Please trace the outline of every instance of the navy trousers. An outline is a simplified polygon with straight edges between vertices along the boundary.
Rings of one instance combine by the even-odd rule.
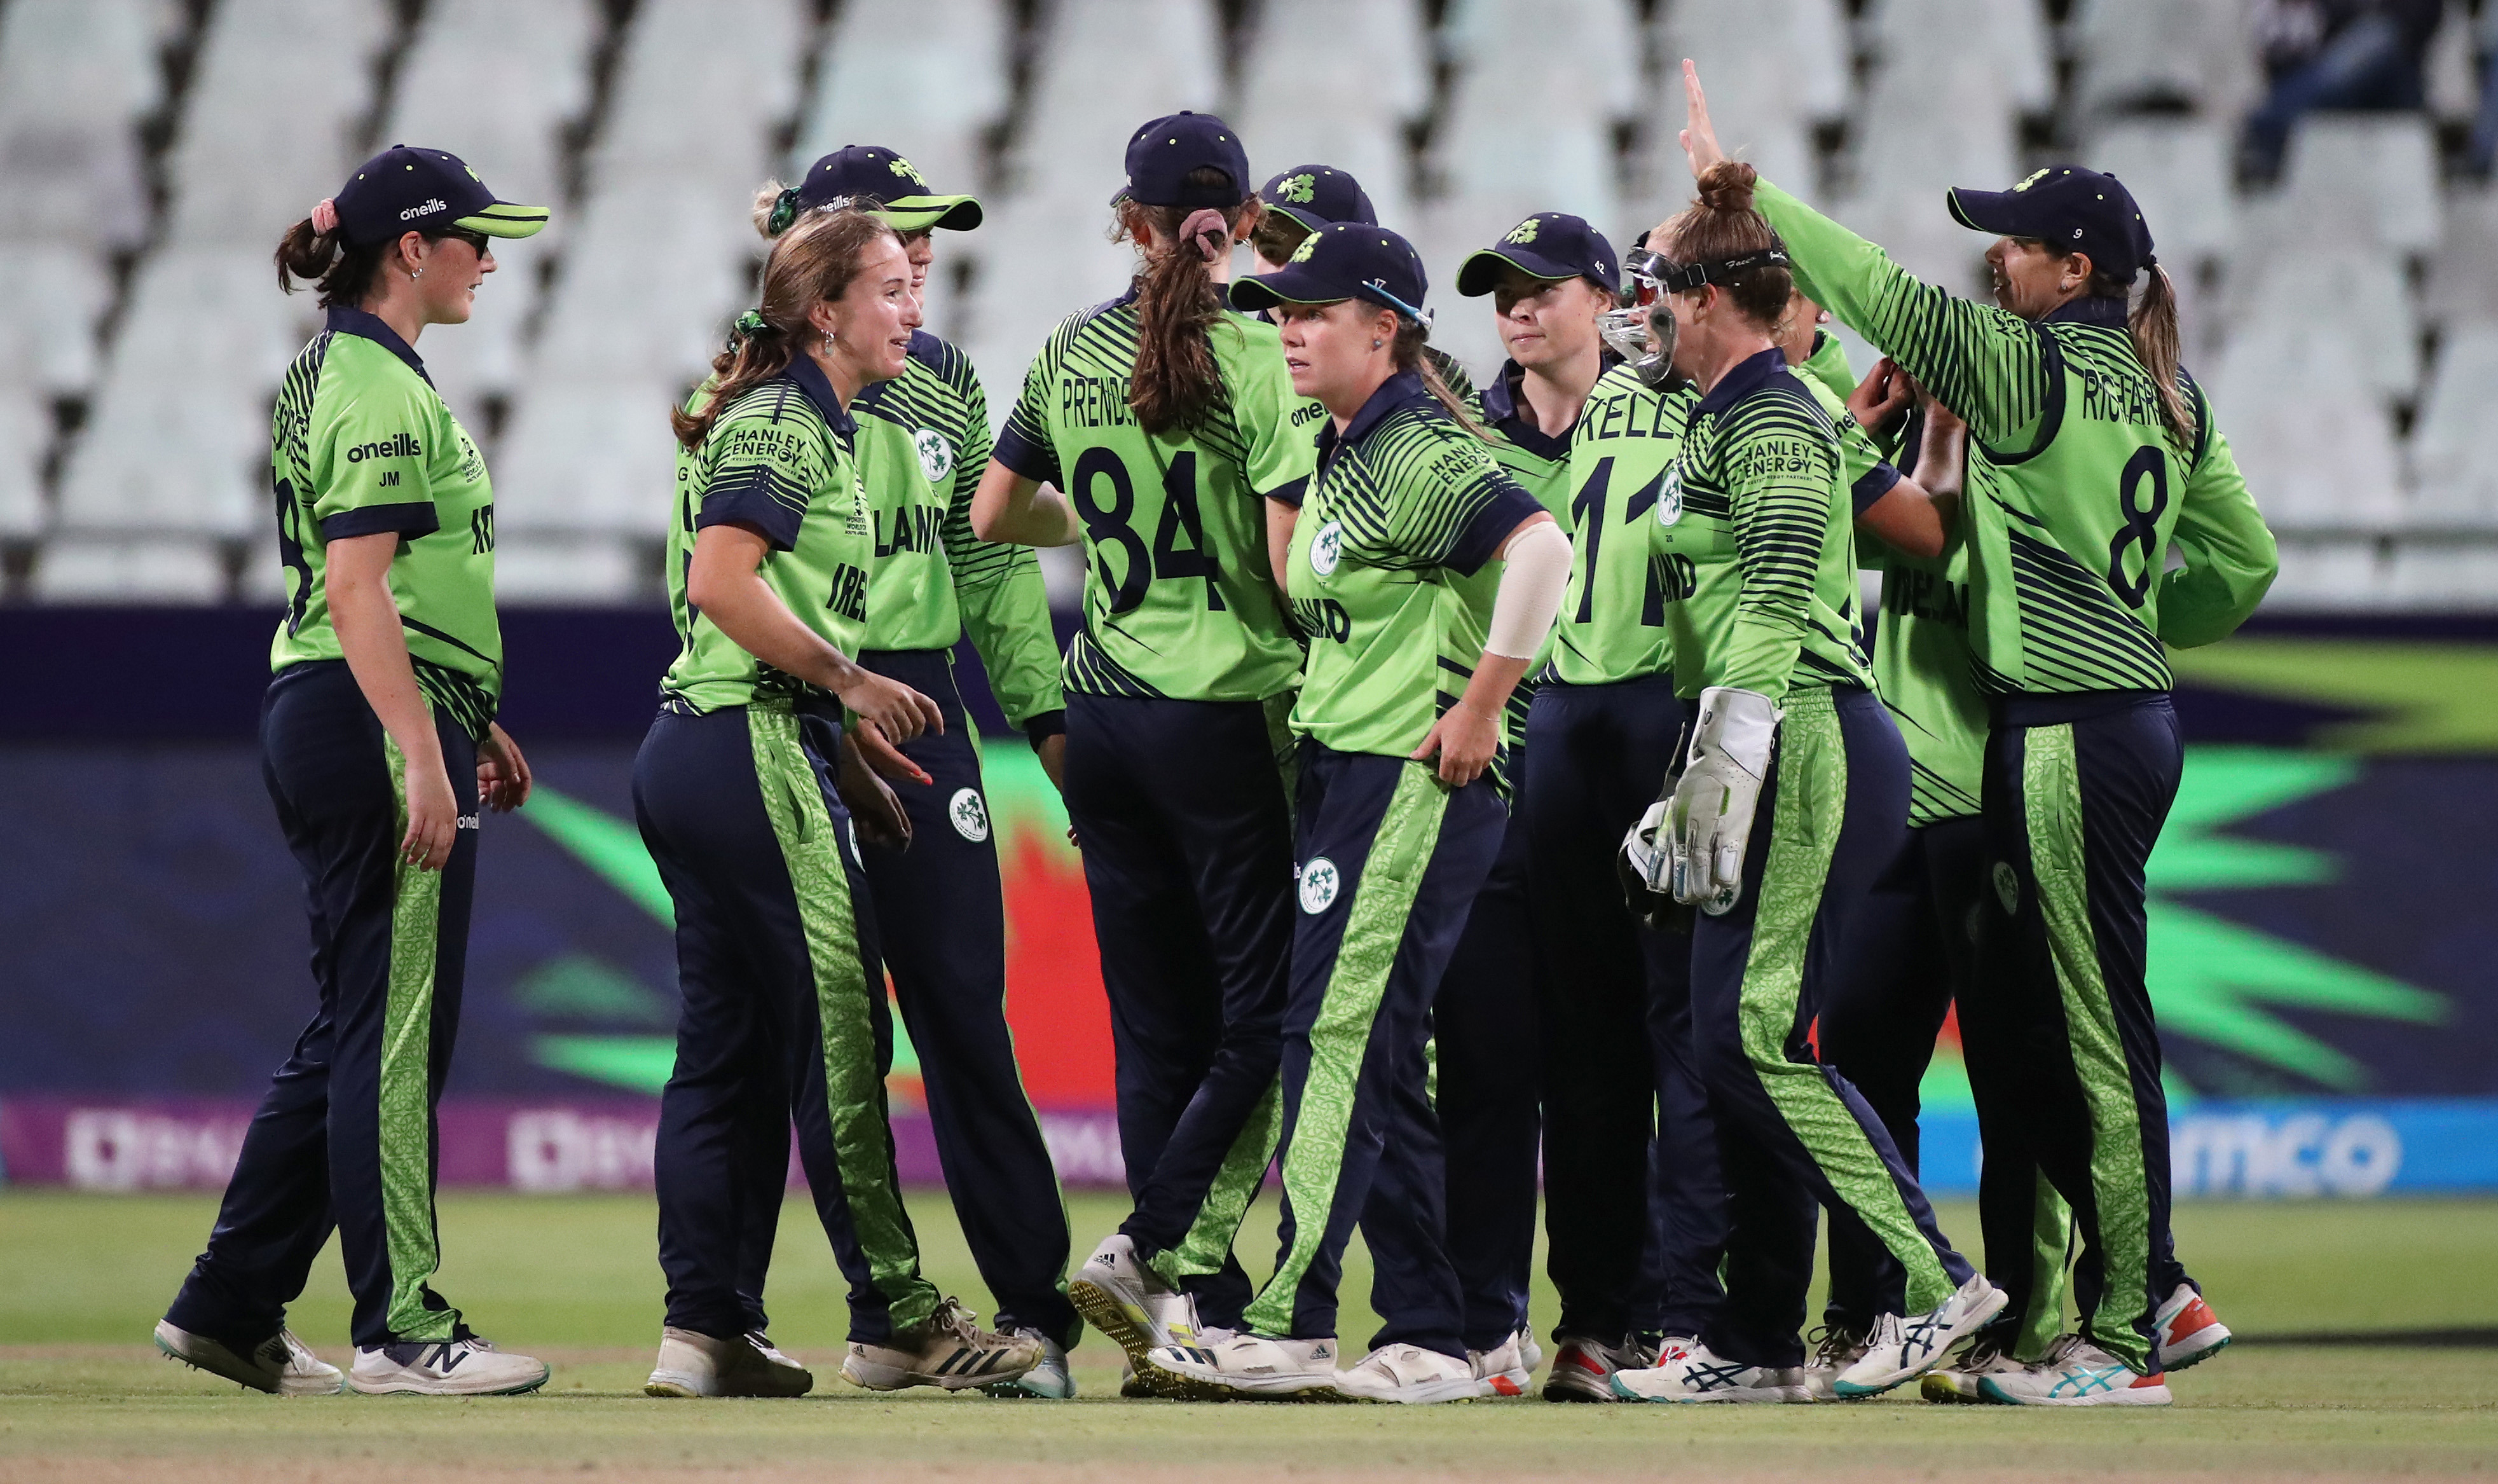
[[[304,874],[317,1006],[251,1121],[208,1244],[166,1314],[174,1324],[245,1353],[277,1331],[335,1225],[354,1303],[352,1336],[361,1348],[464,1334],[460,1314],[429,1286],[439,1260],[433,1210],[437,1102],[450,1065],[460,1013],[479,820],[473,741],[439,714],[434,726],[461,817],[452,852],[441,873],[419,872],[398,856],[406,826],[398,753],[342,660],[291,665],[269,685],[260,714],[265,781],[289,846]]]
[[[1279,1121],[1276,1081],[1292,938],[1293,824],[1266,705],[1069,694],[1065,798],[1083,859],[1114,1037],[1119,1128],[1134,1210],[1120,1228],[1165,1277],[1195,1295],[1203,1323],[1237,1328],[1251,1290],[1232,1244],[1273,1151]]]
[[[1534,776],[1522,800],[1540,999],[1548,1270],[1562,1299],[1555,1334],[1618,1342],[1634,1333],[1698,1334],[1723,1298],[1718,1276],[1727,1218],[1713,1119],[1691,1052],[1691,938],[1642,930],[1626,910],[1613,861],[1623,835],[1658,794],[1684,722],[1670,675],[1602,686],[1542,685],[1535,695],[1526,737]]]

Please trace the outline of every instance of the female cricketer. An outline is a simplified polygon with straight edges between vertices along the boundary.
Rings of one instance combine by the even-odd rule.
[[[2165,1400],[2164,1372],[2213,1355],[2229,1337],[2175,1257],[2169,1225],[2167,1125],[2155,1017],[2147,991],[2144,867],[2177,786],[2182,758],[2163,646],[2216,642],[2251,614],[2278,569],[2277,551],[2198,387],[2178,366],[2174,296],[2138,210],[2120,181],[2077,167],[2050,167],[2001,192],[1952,191],[1955,219],[2000,237],[1988,253],[2000,308],[1953,299],[1903,273],[1876,248],[1772,185],[1759,191],[1761,210],[1791,246],[1809,290],[1970,424],[1967,509],[1972,667],[1991,708],[1981,802],[1992,902],[1981,916],[1981,982],[2012,1001],[2032,1094],[2031,1150],[2072,1210],[2086,1249],[2074,1280],[2083,1327],[2033,1369],[1981,1380],[1991,1401],[2114,1405]],[[1721,159],[1693,66],[1686,60],[1687,149],[1697,170]],[[2131,286],[2148,270],[2141,306],[2129,308]]]
[[[1508,695],[1547,633],[1567,565],[1567,538],[1481,443],[1469,414],[1423,362],[1425,274],[1410,244],[1386,229],[1338,223],[1306,239],[1283,271],[1234,285],[1235,306],[1278,310],[1295,390],[1327,405],[1316,474],[1295,528],[1287,575],[1297,628],[1309,636],[1310,659],[1292,715],[1297,740],[1297,922],[1284,1058],[1283,1207],[1276,1272],[1245,1313],[1245,1333],[1220,1342],[1155,1349],[1145,1363],[1189,1397],[1291,1397],[1335,1393],[1421,1403],[1485,1394],[1465,1352],[1461,1297],[1443,1249],[1441,1147],[1425,1083],[1426,1011],[1497,849],[1506,815],[1489,777]],[[1341,1254],[1358,1217],[1376,1242],[1386,1222],[1406,1261],[1381,1267],[1374,1302],[1387,1324],[1362,1363],[1338,1374],[1335,1336]]]
[[[261,721],[266,782],[307,887],[319,1005],[250,1124],[208,1246],[154,1334],[165,1353],[257,1390],[286,1395],[337,1393],[343,1378],[298,1342],[283,1321],[335,1224],[353,1297],[356,1357],[342,1383],[360,1392],[477,1395],[533,1391],[548,1378],[543,1363],[494,1349],[429,1284],[440,1259],[433,1212],[435,1113],[459,1020],[481,807],[503,813],[527,801],[531,774],[518,748],[494,721],[504,677],[493,585],[495,532],[492,486],[476,446],[436,393],[414,347],[426,326],[465,323],[477,289],[496,265],[489,242],[535,234],[548,212],[499,201],[460,159],[438,150],[397,145],[360,166],[348,183],[287,231],[275,254],[280,287],[316,278],[328,323],[288,368],[274,409],[272,446],[278,546],[287,596]]]
[[[908,772],[891,746],[944,724],[936,701],[856,663],[874,552],[849,407],[868,384],[903,374],[919,313],[907,256],[891,226],[862,210],[811,211],[777,241],[764,267],[761,303],[715,365],[708,398],[671,419],[683,447],[667,571],[683,650],[662,682],[662,704],[635,762],[634,796],[640,830],[674,902],[683,1001],[675,1069],[663,1092],[655,1164],[668,1319],[649,1390],[657,1395],[798,1395],[813,1378],[749,1337],[739,1284],[754,1221],[774,1219],[779,1203],[755,1210],[752,1121],[780,1115],[799,1087],[820,1093],[830,1138],[800,1141],[812,1187],[845,1202],[853,1242],[834,1242],[854,1290],[846,1377],[871,1389],[975,1386],[1018,1375],[1041,1359],[1038,1342],[985,1333],[919,1274],[916,1242],[898,1190],[882,1079],[889,1044],[882,983],[847,813],[830,781],[889,839],[905,829],[899,804],[868,769],[869,752]]]
[[[1292,823],[1280,759],[1280,722],[1301,661],[1269,571],[1268,505],[1298,500],[1312,463],[1311,439],[1291,424],[1296,399],[1274,329],[1228,309],[1220,297],[1234,243],[1259,213],[1239,138],[1216,116],[1183,112],[1140,126],[1127,146],[1127,183],[1112,200],[1142,263],[1128,293],[1065,320],[1035,360],[975,499],[971,523],[981,539],[1038,546],[1082,543],[1087,563],[1083,621],[1066,653],[1067,732],[1064,793],[1082,855],[1112,1019],[1122,1148],[1135,1209],[1069,1285],[1076,1308],[1137,1361],[1156,1346],[1196,1341],[1198,1324],[1235,1327],[1251,1291],[1231,1245],[1272,1152],[1278,1121],[1276,1080],[1292,929]]]
[[[1007,722],[1024,730],[1053,780],[1063,769],[1064,713],[1053,630],[1037,561],[1030,549],[980,542],[970,531],[970,502],[988,463],[991,436],[985,396],[967,355],[924,329],[913,332],[903,375],[868,385],[850,404],[858,470],[868,492],[872,561],[861,665],[938,699],[946,723],[900,748],[926,776],[896,790],[911,823],[909,850],[870,843],[861,851],[895,1000],[917,1056],[945,1186],[983,1281],[997,1301],[996,1328],[1038,1340],[1044,1359],[1015,1380],[991,1383],[998,1395],[1073,1396],[1065,1352],[1081,1327],[1065,1292],[1070,1243],[1064,1201],[1034,1110],[1025,1096],[1005,1015],[1005,922],[1001,878],[976,731],[968,724],[951,664],[954,646],[968,633]],[[983,215],[975,198],[937,194],[907,159],[885,146],[850,145],[816,160],[796,186],[767,185],[755,200],[757,227],[773,238],[807,211],[840,198],[863,204],[901,236],[918,293],[935,257],[934,232],[974,230]],[[770,1234],[740,1288],[753,1302],[749,1329],[765,1328],[760,1300]],[[775,1200],[785,1160],[754,1162]],[[770,1137],[785,1140],[786,1125],[776,1119]]]
[[[1690,579],[1664,606],[1690,740],[1678,774],[1627,842],[1642,879],[1692,908],[1692,1049],[1717,1123],[1730,1232],[1725,1297],[1691,1347],[1612,1378],[1617,1395],[1649,1401],[1806,1401],[1799,1330],[1811,1263],[1814,1200],[1873,1232],[1903,1267],[1909,1316],[1886,1312],[1865,1356],[1832,1382],[1835,1395],[1874,1395],[1933,1369],[1947,1346],[1993,1317],[2004,1299],[1941,1239],[1923,1195],[1869,1107],[1815,1060],[1807,1037],[1839,935],[1906,819],[1908,767],[1896,730],[1875,695],[1855,623],[1854,493],[1841,480],[1841,435],[1776,343],[1792,285],[1780,245],[1752,204],[1752,168],[1724,161],[1702,176],[1695,205],[1667,225],[1654,271],[1677,319],[1676,363],[1701,389],[1653,507],[1653,550]]]

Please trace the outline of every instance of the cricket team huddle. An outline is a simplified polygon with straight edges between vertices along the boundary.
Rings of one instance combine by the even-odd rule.
[[[1510,359],[1481,387],[1432,346],[1425,268],[1348,174],[1317,163],[1256,178],[1221,118],[1182,112],[1136,130],[1112,210],[1139,264],[1125,294],[1067,317],[1039,350],[998,432],[964,353],[919,328],[936,234],[981,222],[885,146],[848,146],[759,195],[760,296],[671,423],[679,443],[665,574],[681,646],[632,773],[636,823],[673,903],[683,1010],[655,1148],[665,1318],[652,1396],[803,1396],[815,1377],[771,1341],[763,1297],[792,1145],[849,1293],[851,1383],[1072,1398],[1068,1354],[1088,1322],[1124,1350],[1123,1396],[1418,1403],[1525,1395],[1545,1358],[1527,1308],[1540,1194],[1557,1313],[1547,1401],[1829,1403],[1917,1385],[1932,1402],[2153,1406],[2230,1337],[2174,1252],[2161,1048],[2146,982],[2146,867],[2183,759],[2165,647],[2214,643],[2252,613],[2278,569],[2274,543],[2178,347],[2175,296],[2126,187],[2077,166],[1947,198],[1956,221],[1990,235],[1995,306],[1950,297],[1720,149],[1688,62],[1693,198],[1623,253],[1581,217],[1539,211],[1462,263],[1457,295],[1489,303]],[[394,145],[286,234],[278,278],[316,281],[328,322],[289,368],[272,421],[274,505],[289,599],[261,717],[268,788],[305,880],[319,1006],[252,1122],[208,1243],[155,1333],[168,1355],[266,1392],[500,1394],[542,1386],[545,1364],[491,1345],[435,1290],[433,1116],[457,1033],[480,817],[526,801],[531,770],[501,726],[491,482],[413,348],[426,326],[463,323],[501,239],[543,226],[443,151]],[[1006,1031],[1000,870],[951,653],[965,638],[1061,794],[1081,855],[1115,1042],[1118,1126],[1134,1210],[1072,1274],[1067,1211]],[[948,1194],[998,1311],[988,1329],[923,1276],[884,1102],[897,1010],[917,1051]],[[1919,1084],[1954,1015],[1983,1141],[1977,1265],[1942,1232],[1918,1180]],[[322,1363],[284,1322],[334,1227],[354,1297],[352,1368]],[[1337,1292],[1355,1228],[1370,1253],[1379,1334],[1340,1356]],[[1082,622],[1060,654],[1033,547],[1081,546]],[[1254,1281],[1234,1248],[1269,1170],[1282,1186],[1272,1275]],[[1835,318],[1883,353],[1861,379],[1825,325]],[[1828,1213],[1828,1304],[1809,1335],[1806,1298]]]

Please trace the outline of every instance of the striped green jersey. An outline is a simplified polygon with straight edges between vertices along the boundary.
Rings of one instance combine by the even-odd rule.
[[[1265,535],[1265,498],[1297,502],[1314,460],[1312,437],[1293,427],[1295,397],[1275,328],[1226,309],[1208,333],[1225,391],[1196,429],[1151,436],[1137,424],[1128,399],[1139,342],[1139,316],[1132,294],[1072,316],[1057,329],[1027,372],[1022,394],[998,439],[995,460],[1017,473],[1063,489],[1082,525],[1087,568],[1082,628],[1067,648],[1064,687],[1086,694],[1209,700],[1263,700],[1291,689],[1301,661],[1272,583]]]
[[[1410,371],[1383,383],[1339,436],[1330,422],[1319,436],[1320,467],[1297,521],[1287,567],[1294,621],[1310,641],[1307,667],[1292,716],[1293,729],[1340,752],[1407,757],[1420,745],[1439,715],[1461,695],[1483,652],[1501,566],[1491,560],[1513,530],[1540,508],[1481,441],[1461,428]]]
[[[484,737],[496,712],[504,668],[494,591],[495,513],[492,487],[481,454],[435,390],[412,347],[379,318],[357,308],[336,307],[286,371],[273,409],[272,435],[274,504],[287,608],[270,649],[272,672],[304,661],[343,660],[326,597],[326,546],[332,540],[389,532],[400,541],[387,577],[418,685],[432,706],[451,715],[473,739]]]
[[[1651,539],[1657,499],[1678,452],[1696,391],[1685,386],[1662,392],[1646,387],[1630,367],[1617,367],[1599,378],[1574,433],[1568,463],[1574,557],[1553,633],[1552,678],[1571,685],[1604,685],[1662,672],[1673,663],[1665,610],[1686,584],[1688,572]]]
[[[1523,370],[1510,360],[1473,401],[1491,438],[1491,451],[1504,469],[1557,522],[1565,536],[1573,531],[1568,453],[1576,425],[1558,435],[1545,435],[1522,392]],[[1525,675],[1513,690],[1506,708],[1503,729],[1514,758],[1523,746],[1528,716],[1538,680],[1548,669],[1554,648],[1554,638],[1549,633]],[[1505,796],[1509,790],[1507,773],[1498,782]]]
[[[2277,550],[2198,387],[2181,372],[2178,383],[2195,411],[2196,436],[2180,440],[2162,422],[2156,389],[2128,338],[2123,301],[2084,297],[2036,323],[1918,283],[1874,246],[1764,181],[1755,200],[1787,243],[1806,292],[1868,338],[1970,425],[1970,446],[1963,522],[1969,556],[1971,659],[1978,685],[1991,694],[2167,689],[2173,684],[2162,642],[2193,646],[2225,637],[2255,608],[2277,571]],[[2167,568],[2172,538],[2184,563]]]
[[[795,697],[807,684],[761,661],[728,637],[687,598],[687,578],[698,531],[729,523],[754,530],[769,542],[758,574],[791,613],[846,656],[865,648],[873,547],[868,500],[853,452],[856,425],[817,364],[803,354],[780,376],[749,390],[722,409],[700,446],[678,452],[676,513],[669,532],[667,574],[672,614],[683,648],[661,683],[666,706],[699,714],[765,699]],[[697,388],[690,406],[709,397],[709,388]]]
[[[1857,584],[1851,500],[1841,481],[1841,437],[1817,399],[1774,347],[1738,364],[1691,406],[1682,441],[1654,500],[1652,548],[1668,561],[1666,621],[1680,694],[1692,698],[1711,686],[1732,686],[1778,699],[1793,686],[1874,685],[1855,621]]]
[[[873,556],[865,647],[874,650],[950,650],[968,629],[1007,722],[1018,727],[1036,715],[1063,709],[1055,642],[1037,557],[1030,548],[979,541],[971,531],[969,509],[990,457],[991,436],[984,394],[968,357],[937,336],[914,332],[902,377],[866,387],[849,407],[856,423],[855,455],[867,490]]]

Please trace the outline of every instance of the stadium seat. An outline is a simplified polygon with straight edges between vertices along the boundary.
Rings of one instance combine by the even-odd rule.
[[[0,299],[0,386],[41,387],[58,392],[80,392],[93,382],[97,371],[96,326],[112,301],[112,285],[104,264],[90,248],[81,245],[0,241],[0,279],[11,287]]]
[[[2373,539],[2336,541],[2290,540],[2281,544],[2279,572],[2262,604],[2265,612],[2367,611],[2386,607],[2391,584],[2391,565]]]
[[[793,182],[816,158],[849,145],[883,145],[907,155],[938,190],[950,194],[978,191],[983,175],[982,134],[1004,114],[1009,100],[1008,62],[1009,17],[1001,0],[849,0],[829,29],[817,63],[817,82],[781,176]]]
[[[2055,81],[2045,18],[2037,0],[1871,0],[1864,17],[1880,66],[1924,78],[1930,74],[1985,75],[2020,113],[2036,113],[2048,111],[2055,101]]]
[[[722,173],[708,182],[636,181],[602,190],[586,205],[568,250],[531,360],[533,377],[595,377],[693,382],[721,346],[728,323],[753,294],[752,266],[767,246],[751,225],[752,186],[741,174]]]
[[[2156,248],[2175,276],[2183,276],[2193,261],[2225,253],[2235,240],[2228,139],[2221,124],[2163,115],[2115,119],[2100,127],[2078,157],[2081,164],[2116,176],[2133,195],[2154,237]]]
[[[2070,102],[2083,113],[2119,113],[2145,107],[2194,109],[2205,120],[2233,120],[2243,113],[2259,85],[2255,46],[2244,28],[2244,0],[2076,0],[2066,30],[2075,64]]]
[[[1641,106],[1642,48],[1636,6],[1628,0],[1449,0],[1441,16],[1440,38],[1443,54],[1464,74],[1495,74],[1506,80],[1519,95],[1553,101],[1566,99],[1610,117],[1627,117]]]
[[[1073,202],[1105,201],[1121,180],[1125,146],[1136,128],[1148,119],[1184,109],[1217,112],[1222,94],[1220,17],[1208,0],[1063,0],[1046,11],[1026,113],[1011,152],[1013,191]],[[1263,165],[1254,152],[1249,159],[1253,173]]]
[[[1812,128],[1843,113],[1848,102],[1851,69],[1843,18],[1833,0],[1681,0],[1662,10],[1657,25],[1660,91],[1652,112],[1665,203],[1682,198],[1686,173],[1674,138],[1686,110],[1680,62],[1694,59],[1721,130],[1721,145],[1782,186],[1810,198],[1816,191]]]
[[[2418,385],[2418,318],[2399,264],[2383,251],[2360,246],[2334,248],[2296,239],[2276,242],[2231,275],[2223,297],[2229,325],[2260,339],[2304,326],[2320,327],[2341,339],[2352,359],[2348,369],[2378,398],[2408,397]]]
[[[671,517],[675,448],[667,415],[682,394],[678,382],[576,377],[534,383],[516,403],[494,468],[498,535],[556,532],[661,537]]]
[[[1326,163],[1350,172],[1362,183],[1384,224],[1403,230],[1411,221],[1410,161],[1404,128],[1430,105],[1429,51],[1419,8],[1408,0],[1387,0],[1349,8],[1334,0],[1267,0],[1243,61],[1233,121],[1240,125],[1253,167],[1262,178],[1297,163]],[[1342,46],[1309,47],[1303,39],[1322,34],[1344,37]]]
[[[42,546],[32,576],[32,590],[38,600],[60,603],[113,604],[200,604],[219,602],[227,597],[228,580],[224,556],[217,545],[209,540],[149,536],[134,539],[54,536]]]
[[[145,229],[147,213],[135,123],[161,103],[162,76],[154,52],[177,20],[177,8],[164,0],[17,0],[0,10],[0,196],[11,204],[1,235],[12,239],[122,246],[136,242]]]
[[[383,142],[434,145],[461,155],[505,200],[547,206],[562,202],[561,129],[589,107],[590,53],[599,28],[591,0],[537,0],[517,7],[506,0],[432,0],[397,73]],[[534,242],[542,251],[567,225],[560,211]]]
[[[498,539],[496,555],[496,592],[498,603],[516,606],[611,604],[659,592],[658,573],[647,570],[647,556],[632,543],[619,538],[560,538],[522,535]],[[665,534],[664,523],[651,532],[653,545]]]
[[[594,190],[669,181],[716,184],[732,181],[747,191],[774,171],[772,132],[796,110],[800,67],[807,53],[809,7],[800,0],[647,0],[639,8],[611,86],[607,114],[589,165]]]
[[[2418,512],[2423,519],[2498,527],[2498,457],[2493,457],[2489,418],[2498,402],[2498,321],[2480,321],[2451,328],[2445,339],[2413,434],[2412,450]],[[2485,596],[2498,599],[2498,587]]]
[[[2420,114],[2318,113],[2304,116],[2293,133],[2282,185],[2272,198],[2247,212],[2245,243],[2260,252],[2287,228],[2313,241],[2422,254],[2437,247],[2441,230],[2436,142],[2427,119]]]
[[[0,539],[32,536],[47,524],[41,486],[42,466],[53,436],[53,421],[48,401],[28,388],[0,385]]]
[[[2386,606],[2412,610],[2487,612],[2498,593],[2498,543],[2433,537],[2404,541],[2397,546],[2386,582]]]
[[[2498,190],[2484,187],[2476,190],[2451,193],[2447,199],[2445,236],[2430,262],[2425,286],[2424,312],[2435,322],[2466,320],[2498,324]]]
[[[2402,481],[2390,415],[2361,371],[2366,352],[2343,329],[2317,319],[2274,315],[2242,328],[2231,339],[2208,385],[2218,418],[2261,509],[2277,528],[2388,528],[2403,519]]]
[[[1988,239],[1954,222],[1946,207],[1947,189],[1964,184],[2000,189],[2018,179],[2013,130],[2013,103],[2002,80],[1978,69],[1942,68],[1926,58],[1911,62],[1895,59],[1877,73],[1851,141],[1853,189],[1834,205],[1837,217],[1884,247],[1897,262],[1921,278],[1959,293],[1976,292],[1984,283],[1981,260]]]
[[[1459,69],[1433,137],[1430,154],[1449,200],[1464,214],[1516,219],[1535,210],[1568,210],[1613,230],[1620,214],[1620,166],[1614,129],[1640,108],[1639,37],[1631,11],[1618,0],[1572,0],[1558,5],[1524,0],[1462,0],[1442,19],[1447,48]]]

